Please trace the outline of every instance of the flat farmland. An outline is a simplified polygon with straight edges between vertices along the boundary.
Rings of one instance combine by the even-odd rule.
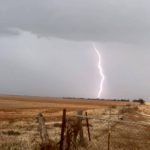
[[[71,111],[83,110],[94,109],[102,109],[111,106],[123,106],[127,104],[128,103],[122,102],[105,101],[97,100],[75,99],[52,98],[44,97],[40,97],[22,96],[0,96],[0,120],[12,120],[16,119],[23,120],[28,119],[35,118],[38,113],[40,112],[44,114],[46,116],[50,116],[55,119],[61,115],[61,111],[65,108],[70,112]]]
[[[132,149],[141,150],[149,150],[150,144],[150,110],[150,105],[140,105],[136,103],[128,102],[121,102],[108,100],[102,101],[103,100],[76,99],[54,98],[42,97],[20,96],[0,96],[0,150],[28,150],[40,150],[43,148],[41,146],[42,142],[41,135],[39,131],[39,123],[37,120],[37,114],[42,113],[45,119],[45,124],[50,142],[54,146],[52,150],[58,150],[61,137],[62,111],[64,108],[67,109],[66,123],[65,138],[66,142],[69,136],[67,131],[74,130],[78,125],[75,120],[79,118],[75,115],[78,110],[83,110],[83,114],[87,113],[89,117],[89,122],[90,126],[89,129],[91,136],[92,141],[89,141],[89,137],[87,129],[87,124],[85,119],[82,120],[83,129],[85,145],[81,146],[78,142],[80,138],[80,134],[78,134],[77,139],[76,145],[72,144],[70,150],[100,150],[98,149],[107,150],[108,148],[108,138],[110,133],[110,140],[109,144],[111,150],[134,150]],[[75,123],[71,127],[71,119]]]

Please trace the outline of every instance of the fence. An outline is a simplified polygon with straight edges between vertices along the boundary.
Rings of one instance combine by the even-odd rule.
[[[65,109],[63,111],[62,123],[57,125],[60,127],[60,137],[59,141],[55,142],[58,144],[53,144],[53,146],[50,142],[48,147],[47,149],[47,141],[46,144],[45,143],[42,137],[43,144],[46,146],[42,147],[42,148],[46,150],[50,147],[54,149],[65,150],[121,150],[149,150],[150,146],[150,125],[145,122],[144,123],[144,118],[136,114],[136,108],[128,107],[123,107],[123,108],[114,113],[113,110],[116,110],[116,108],[110,108],[105,111],[101,116],[94,116],[88,115],[88,113],[87,112],[79,111],[75,115],[67,116],[67,113]],[[40,135],[46,136],[47,138],[47,133],[45,132],[45,126],[40,124],[41,128],[40,129]],[[43,127],[44,129],[42,132]],[[43,134],[46,133],[45,135]]]

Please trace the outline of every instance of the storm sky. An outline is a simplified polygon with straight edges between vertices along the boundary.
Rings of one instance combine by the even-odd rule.
[[[97,66],[98,58],[91,44],[94,42],[101,55],[101,62],[105,76],[105,79],[101,98],[125,98],[127,99],[142,98],[150,100],[150,52],[150,1],[146,0],[0,0],[0,94],[29,95],[60,97],[75,97],[96,98],[98,92],[100,81],[99,72]]]

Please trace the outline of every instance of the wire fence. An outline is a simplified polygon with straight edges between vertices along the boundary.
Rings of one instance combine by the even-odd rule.
[[[93,118],[95,119],[90,119],[92,126],[90,129],[91,137],[91,141],[88,141],[85,147],[81,149],[93,150],[100,150],[98,149],[107,150],[121,150],[119,149],[128,150],[149,150],[150,148],[150,127],[149,125],[145,125],[145,123],[140,123],[125,121],[114,121],[97,119]],[[86,130],[86,128],[84,132],[85,134],[85,139],[88,139],[88,135]],[[81,148],[81,147],[79,148],[80,150]]]
[[[118,109],[117,110],[116,112],[116,108],[110,108],[106,110],[103,114],[97,115],[91,115],[86,112],[80,111],[76,112],[78,113],[74,115],[67,115],[66,110],[63,111],[62,123],[58,123],[56,127],[59,127],[57,134],[60,135],[57,142],[57,147],[55,147],[55,149],[64,150],[149,150],[150,148],[150,125],[147,120],[143,117],[136,113],[136,108],[128,107],[124,108]]]

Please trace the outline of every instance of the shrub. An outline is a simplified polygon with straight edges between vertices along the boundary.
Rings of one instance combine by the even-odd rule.
[[[137,100],[133,100],[133,102],[136,102],[141,104],[141,105],[145,104],[145,101],[141,98]]]
[[[7,131],[3,131],[2,133],[6,135],[11,135],[16,136],[20,135],[20,132],[11,130]]]

